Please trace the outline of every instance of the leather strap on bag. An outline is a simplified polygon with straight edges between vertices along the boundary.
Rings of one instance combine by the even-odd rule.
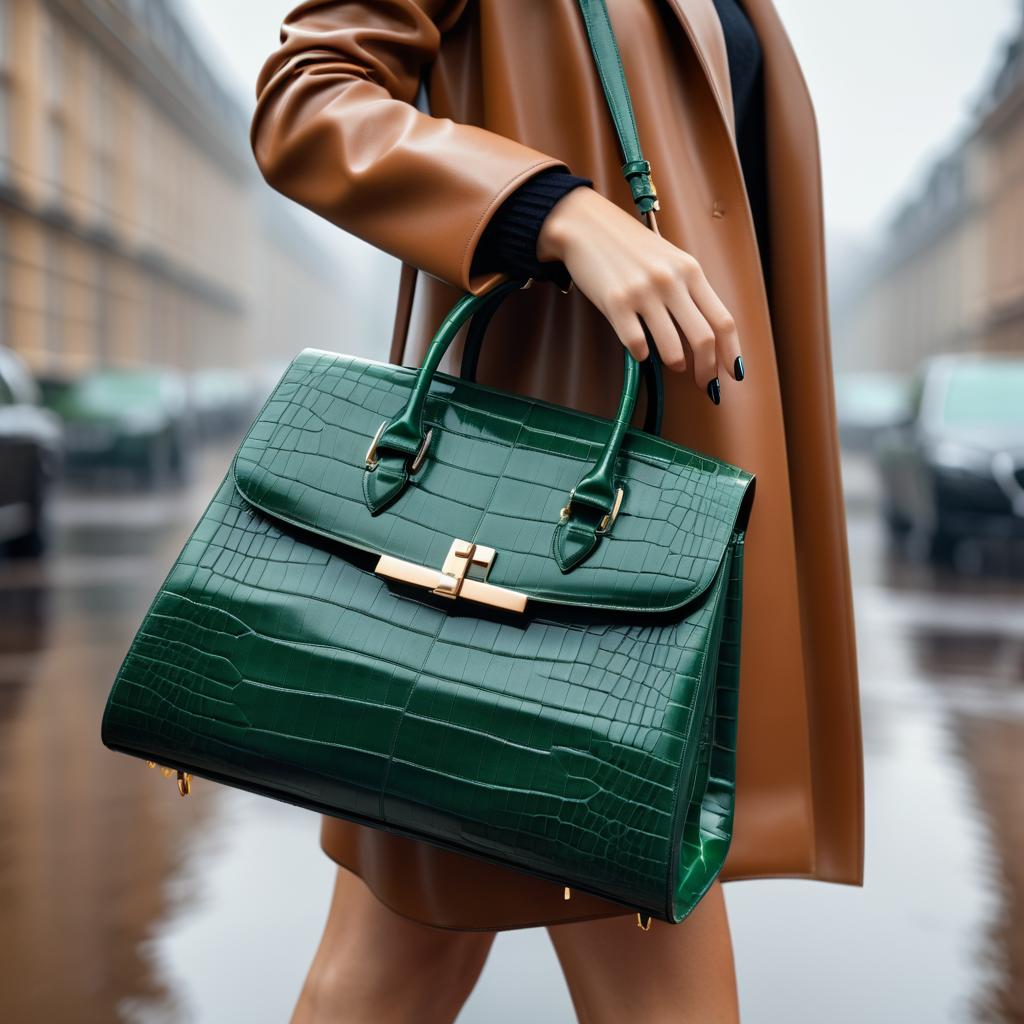
[[[660,208],[649,161],[645,159],[642,152],[629,90],[619,50],[605,0],[578,0],[594,61],[618,138],[623,159],[622,172],[628,183],[638,211],[647,218],[648,225],[656,230],[653,213]]]
[[[635,205],[651,230],[660,235],[655,215],[660,206],[649,162],[643,156],[630,93],[616,38],[605,0],[577,0],[591,48],[594,62],[616,132],[623,161],[622,172],[630,188]],[[648,345],[649,355],[641,365],[647,396],[647,406],[643,430],[660,435],[664,405],[662,365],[653,339],[645,323],[643,327]]]

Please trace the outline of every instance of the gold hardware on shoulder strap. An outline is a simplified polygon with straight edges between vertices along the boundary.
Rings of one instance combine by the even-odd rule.
[[[486,576],[496,556],[495,548],[456,538],[452,543],[440,570],[435,569],[388,555],[380,555],[374,572],[382,576],[429,589],[437,595],[453,599],[459,597],[511,611],[522,612],[525,608],[528,598],[526,594],[486,582]],[[484,579],[468,575],[473,567],[482,568]]]
[[[636,916],[637,920],[637,926],[645,932],[650,930],[652,922],[652,918],[651,915],[643,915],[638,911]]]

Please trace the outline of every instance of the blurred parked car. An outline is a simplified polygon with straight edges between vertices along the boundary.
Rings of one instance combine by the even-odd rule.
[[[886,373],[849,372],[836,375],[836,396],[837,418],[840,441],[845,450],[860,452],[870,452],[880,434],[907,420],[910,398],[909,383],[905,378]]]
[[[0,346],[0,541],[10,554],[33,555],[43,552],[47,537],[46,502],[50,484],[60,463],[61,431],[59,419],[40,405],[40,392],[28,370],[12,351]]]
[[[111,472],[130,475],[138,482],[152,486],[185,481],[190,469],[196,434],[190,419],[187,389],[180,373],[153,367],[142,369],[105,369],[94,371],[68,383],[48,385],[45,401],[64,421],[66,463],[69,475],[91,482]]]
[[[917,530],[928,539],[930,554],[935,561],[947,559],[959,541],[969,538],[1024,539],[1024,357],[1009,355],[937,356],[925,364],[912,390],[911,413],[903,425],[880,436],[875,452],[883,483],[885,515],[891,532],[898,537]]]
[[[256,386],[251,377],[242,372],[229,369],[208,369],[194,372],[189,379],[189,396],[197,428],[204,439],[216,439],[240,432],[255,416],[260,401]]]

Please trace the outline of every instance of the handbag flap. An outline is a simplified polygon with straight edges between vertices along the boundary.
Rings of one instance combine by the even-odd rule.
[[[397,500],[375,516],[366,508],[362,487],[367,452],[380,424],[398,415],[406,404],[418,370],[307,348],[293,360],[251,427],[234,458],[233,477],[241,497],[265,515],[330,540],[435,569],[441,568],[455,537],[496,549],[487,582],[526,594],[531,600],[614,610],[663,611],[679,608],[699,596],[712,582],[738,524],[753,477],[738,468],[637,430],[627,432],[615,475],[625,494],[617,519],[590,556],[573,570],[562,574],[552,554],[553,531],[572,488],[594,463],[611,427],[611,421],[538,400],[510,394],[441,373],[434,375],[423,425],[433,431],[426,459]]]

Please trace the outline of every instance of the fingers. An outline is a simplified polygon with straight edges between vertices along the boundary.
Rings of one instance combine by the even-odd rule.
[[[743,364],[737,329],[734,319],[702,273],[691,283],[691,294],[715,334],[718,360],[719,365],[734,379],[743,380]]]
[[[684,371],[688,365],[679,331],[669,312],[663,304],[654,304],[644,309],[641,315],[654,341],[663,364],[666,368],[678,372]]]
[[[648,357],[651,343],[655,346],[665,367],[676,372],[684,371],[692,363],[695,384],[717,405],[721,400],[720,375],[723,371],[735,380],[743,380],[744,372],[737,328],[733,318],[706,278],[698,262],[690,255],[670,246],[669,257],[633,273],[628,280],[619,279],[604,297],[603,310],[621,342],[638,361]]]
[[[611,309],[607,315],[614,330],[620,341],[639,362],[646,359],[649,353],[648,344],[643,325],[635,311],[626,307]]]
[[[675,298],[671,312],[679,326],[692,355],[695,381],[701,390],[706,390],[711,382],[718,377],[718,359],[715,332],[689,294],[685,294]]]

